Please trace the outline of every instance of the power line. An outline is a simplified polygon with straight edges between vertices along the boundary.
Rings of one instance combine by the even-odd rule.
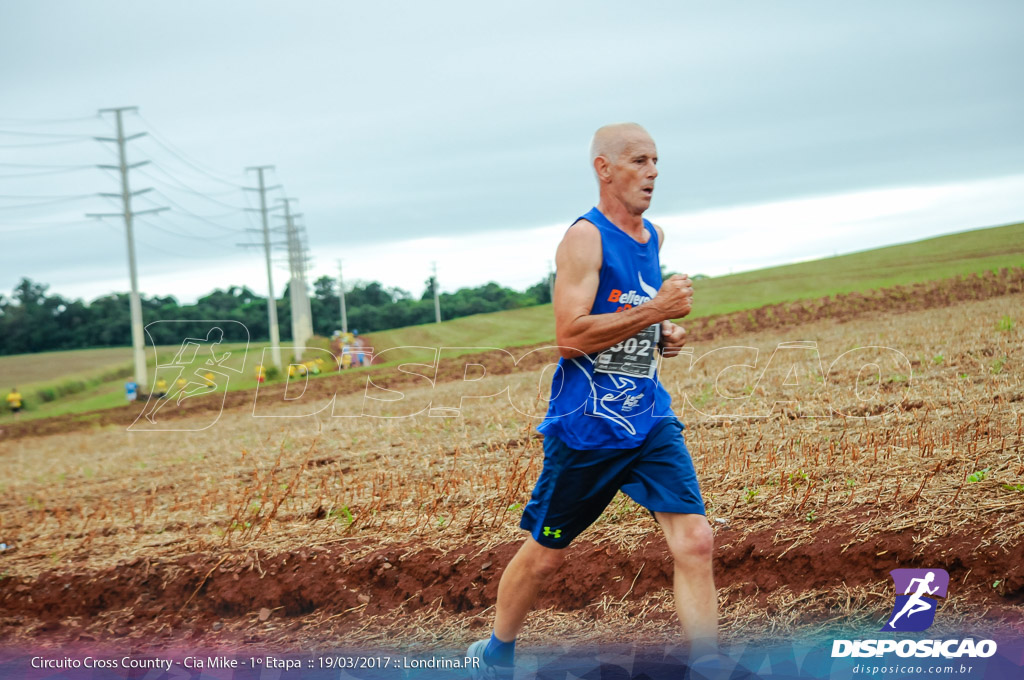
[[[80,221],[68,222],[29,223],[19,227],[0,229],[0,233],[4,234],[26,232],[41,229],[51,230],[52,229],[60,229],[78,226],[95,224],[94,220],[78,220]]]
[[[48,199],[69,199],[83,196],[96,195],[94,194],[85,194],[81,195],[55,195],[57,196],[49,195],[0,195],[0,199],[15,200]]]
[[[244,231],[244,229],[227,227],[211,220],[205,217],[192,212],[158,190],[154,188],[153,192],[160,195],[166,201],[183,213],[195,219],[197,219],[209,225],[225,231],[228,231],[236,234]],[[242,210],[235,210],[232,214],[239,214]]]
[[[73,123],[88,121],[93,121],[99,119],[99,114],[93,114],[93,115],[69,118],[49,119],[32,119],[10,118],[0,118],[0,124],[8,125],[9,124],[17,125],[21,124],[30,125],[43,125]]]
[[[36,172],[26,173],[0,174],[0,179],[15,179],[49,175],[68,174],[81,171],[86,169],[90,169],[94,166],[81,166],[72,168],[45,170]]]
[[[165,247],[154,245],[145,240],[135,236],[134,241],[149,250],[162,255],[183,259],[208,259],[220,257],[220,255],[206,253],[201,250],[188,253],[184,253],[174,250],[169,250]],[[149,226],[154,226],[143,218],[136,215],[133,220]],[[112,227],[113,231],[120,234],[120,230],[112,225],[106,225]]]
[[[212,197],[216,195],[223,195],[236,194],[238,190],[230,190],[213,194],[206,194],[195,189],[174,176],[158,164],[151,161],[150,165],[163,173],[178,185],[178,190],[186,191],[214,203],[230,208],[238,210],[244,210],[244,207],[230,204]],[[166,180],[163,180],[145,171],[139,171],[149,178],[166,186],[171,187]]]
[[[97,194],[86,194],[82,195],[67,197],[59,197],[52,200],[42,201],[34,203],[15,205],[0,206],[0,210],[13,210],[71,202],[88,198],[94,198]]]
[[[176,149],[168,140],[167,142],[151,122],[136,111],[136,115],[147,127],[151,133],[151,138],[159,145],[187,165],[217,181],[239,188],[243,188],[243,185],[236,182],[223,179],[225,177],[233,177],[219,172],[205,166],[197,161],[190,160],[188,156],[181,151]]]
[[[178,225],[174,224],[170,225],[177,228],[182,231],[177,232],[159,225],[153,222],[141,218],[137,218],[139,222],[168,235],[192,241],[196,240],[209,242],[229,238],[235,238],[236,234],[225,234],[214,236],[199,236],[189,233]]]
[[[144,173],[152,179],[175,191],[192,194],[216,202],[221,202],[212,198],[218,196],[238,195],[239,189],[232,189],[206,193],[194,188],[175,176],[165,169],[159,164],[151,161],[150,165],[157,169],[166,176],[172,179],[175,185],[165,180],[147,173]]]
[[[94,135],[86,133],[49,133],[27,132],[16,131],[0,130],[0,135],[31,137],[62,138],[91,139]]]
[[[6,144],[0,145],[0,148],[25,148],[36,147],[53,146],[77,144],[93,139],[90,137],[81,137],[83,138],[34,143],[14,144]]]
[[[40,168],[90,168],[95,167],[92,165],[70,165],[48,164],[35,164],[13,163],[0,163],[0,167]]]

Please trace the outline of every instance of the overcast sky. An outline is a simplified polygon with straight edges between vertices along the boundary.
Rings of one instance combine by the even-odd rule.
[[[347,280],[374,279],[420,294],[435,260],[443,290],[491,281],[522,289],[544,277],[562,231],[597,201],[586,149],[595,127],[627,119],[645,125],[658,143],[660,175],[649,217],[668,229],[662,261],[673,270],[716,275],[1024,219],[1024,2],[724,2],[602,3],[104,2],[75,3],[10,0],[0,6],[0,291],[7,294],[23,275],[51,285],[51,291],[86,299],[129,288],[123,220],[85,220],[85,213],[119,212],[119,201],[95,194],[120,191],[118,175],[93,167],[116,162],[116,146],[91,139],[114,134],[112,115],[97,116],[100,108],[136,105],[140,113],[125,115],[126,133],[151,133],[128,144],[128,161],[153,161],[131,173],[132,189],[154,188],[136,200],[136,208],[171,207],[135,224],[141,291],[191,300],[215,288],[239,283],[266,292],[261,250],[235,246],[256,239],[256,195],[240,188],[256,184],[245,166],[273,164],[271,199],[297,197],[313,258],[310,280],[336,272],[336,260],[343,257]],[[274,285],[280,295],[287,275],[280,252]]]

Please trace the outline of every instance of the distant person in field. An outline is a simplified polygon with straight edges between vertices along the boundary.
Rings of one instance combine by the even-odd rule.
[[[369,364],[369,359],[367,351],[368,345],[365,337],[359,335],[358,330],[353,330],[353,365],[358,366],[364,366]]]
[[[165,397],[167,393],[168,386],[167,381],[163,378],[159,378],[155,384],[155,393],[158,399]]]
[[[16,387],[13,387],[6,397],[6,401],[15,419],[19,419],[23,406],[22,396]]]
[[[618,124],[599,128],[592,141],[591,161],[599,186],[599,203],[569,227],[556,253],[557,272],[553,301],[557,340],[562,358],[556,371],[548,413],[538,430],[544,434],[544,465],[519,525],[530,534],[500,577],[492,636],[471,645],[467,654],[480,661],[473,677],[511,677],[516,639],[539,593],[547,586],[557,587],[558,571],[570,542],[596,520],[620,489],[651,512],[665,534],[674,567],[674,601],[693,659],[717,653],[717,598],[712,569],[713,533],[708,522],[694,467],[682,436],[683,426],[671,411],[671,398],[657,377],[658,357],[675,357],[685,344],[686,331],[671,321],[691,312],[693,289],[687,275],[675,275],[662,282],[659,251],[666,238],[662,229],[642,218],[653,198],[658,158],[654,141],[639,124]]]

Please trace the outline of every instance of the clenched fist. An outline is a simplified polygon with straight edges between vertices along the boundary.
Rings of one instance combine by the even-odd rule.
[[[681,326],[666,320],[661,323],[661,339],[659,345],[663,358],[671,358],[677,356],[685,345],[687,335],[685,329]]]
[[[676,274],[665,280],[654,299],[649,304],[653,304],[663,313],[665,320],[683,317],[690,313],[692,306],[693,289],[691,280],[684,274]]]

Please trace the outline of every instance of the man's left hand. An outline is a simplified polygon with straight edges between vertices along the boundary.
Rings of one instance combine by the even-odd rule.
[[[671,358],[676,356],[680,353],[686,342],[686,332],[684,328],[670,321],[662,321],[660,347],[663,358]]]

